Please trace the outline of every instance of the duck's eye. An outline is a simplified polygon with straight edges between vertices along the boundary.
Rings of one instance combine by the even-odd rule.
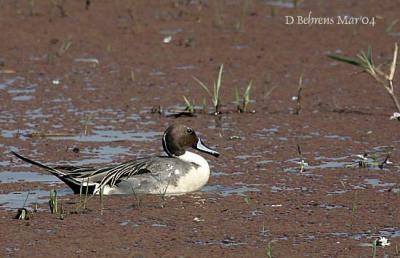
[[[188,134],[192,134],[193,133],[193,129],[189,128],[187,128],[187,132]]]

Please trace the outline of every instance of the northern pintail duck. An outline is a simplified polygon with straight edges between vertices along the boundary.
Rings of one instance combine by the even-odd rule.
[[[14,152],[11,152],[22,160],[45,169],[67,184],[75,193],[86,192],[90,194],[100,194],[100,190],[105,195],[146,193],[155,194],[165,194],[169,195],[180,194],[196,191],[202,188],[208,181],[210,173],[208,162],[201,156],[187,150],[190,146],[195,149],[212,155],[218,157],[219,153],[206,146],[196,134],[192,128],[182,125],[172,125],[165,130],[162,139],[162,145],[164,150],[168,156],[144,158],[129,161],[116,165],[98,168],[88,167],[64,166],[55,166],[51,167],[29,159],[22,156]]]

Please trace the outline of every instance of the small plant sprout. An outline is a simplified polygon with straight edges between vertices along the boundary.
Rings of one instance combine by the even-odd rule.
[[[300,157],[300,161],[296,163],[299,165],[299,172],[302,173],[307,169],[305,168],[309,166],[309,165],[303,158],[301,148],[299,144],[297,144],[297,150]]]
[[[187,99],[186,96],[183,96],[183,97],[185,104],[185,111],[189,112],[190,113],[194,113],[195,109],[194,108],[194,104]]]
[[[136,203],[137,207],[139,207],[141,206],[141,199],[139,195],[138,195],[134,189],[133,185],[131,183],[131,189],[134,196],[136,200],[137,204]]]
[[[222,82],[223,68],[223,64],[221,64],[218,75],[217,81],[214,81],[213,88],[213,92],[211,92],[209,88],[201,81],[198,78],[194,77],[193,78],[209,95],[211,98],[214,108],[214,114],[216,115],[220,114],[220,108],[221,104],[220,97],[220,91]]]
[[[30,215],[29,211],[25,208],[20,208],[19,210],[18,208],[17,214],[15,218],[15,219],[22,220],[28,220],[30,219]]]
[[[30,219],[30,215],[29,211],[25,208],[26,203],[29,197],[30,193],[28,192],[23,204],[23,207],[19,209],[18,208],[17,215],[16,214],[15,219],[24,220],[28,220]]]
[[[372,258],[376,258],[377,243],[377,241],[375,238],[372,243]]]
[[[50,192],[50,198],[49,203],[50,211],[52,214],[57,213],[58,209],[58,208],[57,191],[54,189],[53,188]]]
[[[161,202],[160,203],[160,207],[163,208],[166,206],[166,195],[167,197],[166,193],[170,183],[170,182],[169,180],[166,186],[163,191],[160,191]]]
[[[83,133],[81,133],[85,136],[86,136],[90,133],[90,129],[89,126],[91,122],[93,115],[94,114],[88,114],[86,115],[85,116],[83,126],[83,131],[82,129]]]
[[[328,55],[331,59],[360,67],[362,71],[367,73],[379,84],[384,87],[387,92],[390,96],[396,108],[398,113],[400,113],[400,103],[396,96],[394,92],[393,80],[395,72],[398,53],[398,45],[396,42],[395,44],[393,55],[393,59],[388,73],[383,72],[381,69],[381,65],[375,65],[372,58],[372,52],[371,48],[368,48],[368,52],[366,53],[362,51],[357,56],[358,59],[355,59],[344,56],[336,55]],[[395,113],[392,115],[395,116]]]
[[[99,190],[100,200],[100,207],[101,205],[100,210],[100,214],[103,215],[104,205],[104,187],[101,187],[100,192]]]
[[[296,107],[294,113],[295,115],[299,115],[301,108],[301,103],[302,95],[301,95],[303,88],[303,74],[301,74],[299,78],[298,85],[297,96],[292,97],[292,99],[296,101]]]
[[[64,206],[62,201],[60,201],[59,217],[60,220],[64,220],[65,216]]]
[[[275,240],[271,240],[270,242],[269,240],[266,251],[266,256],[269,258],[273,258],[272,251],[272,243],[276,241]]]
[[[235,96],[235,101],[238,113],[242,113],[247,111],[247,107],[250,102],[250,93],[252,85],[252,81],[250,81],[242,97],[239,96],[239,92],[237,88],[236,87]]]
[[[72,40],[73,39],[69,38],[67,39],[66,39],[60,47],[57,53],[57,54],[59,57],[66,53],[70,48],[72,45]]]

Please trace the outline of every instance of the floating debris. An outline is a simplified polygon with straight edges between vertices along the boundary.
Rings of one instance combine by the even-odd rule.
[[[376,246],[380,246],[384,248],[384,247],[389,246],[390,246],[390,243],[386,237],[379,237],[379,239],[375,240],[376,242]]]
[[[54,79],[53,81],[52,79],[52,84],[55,85],[59,85],[60,84],[60,80],[58,79]]]
[[[71,136],[75,136],[78,134],[74,133],[67,133],[69,132],[63,133],[52,133],[38,132],[34,132],[32,133],[24,134],[25,137],[33,138],[37,138],[54,137],[62,137]]]
[[[192,220],[195,222],[201,222],[205,221],[205,220],[198,217],[196,217]]]
[[[366,168],[377,167],[381,169],[382,169],[387,165],[394,164],[390,161],[389,160],[390,156],[389,152],[384,158],[377,156],[379,155],[369,155],[368,153],[361,154],[356,155],[356,157],[360,160],[356,160],[355,163],[347,165],[347,167],[355,167],[357,166],[362,168]]]
[[[4,69],[6,70],[0,70],[0,74],[13,74],[17,72],[14,70],[8,69]]]
[[[167,36],[163,38],[163,43],[168,44],[172,41],[172,36]]]
[[[241,140],[241,137],[237,135],[233,135],[228,138],[230,140]]]
[[[93,63],[97,65],[99,64],[99,60],[95,58],[77,58],[73,60],[76,62],[80,62]]]

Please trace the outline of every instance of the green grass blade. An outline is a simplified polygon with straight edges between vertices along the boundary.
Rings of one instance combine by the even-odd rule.
[[[235,104],[238,105],[240,104],[240,98],[238,88],[235,88]]]
[[[191,105],[191,104],[188,99],[184,96],[183,97],[183,98],[187,107],[190,107]]]
[[[223,69],[223,64],[221,64],[218,76],[216,87],[216,92],[219,97],[219,93],[221,86],[222,79]]]
[[[203,88],[212,98],[212,95],[210,91],[206,85],[201,81],[197,78],[193,76],[192,78],[202,87],[203,87]]]
[[[245,103],[249,103],[250,101],[250,93],[252,85],[252,81],[250,81],[245,91],[244,96]]]
[[[358,61],[352,58],[340,55],[330,54],[326,55],[330,58],[335,60],[338,61],[346,63],[357,66],[362,66],[362,64]]]
[[[367,59],[369,62],[369,63],[373,65],[372,54],[372,49],[370,45],[368,48],[367,55]]]

